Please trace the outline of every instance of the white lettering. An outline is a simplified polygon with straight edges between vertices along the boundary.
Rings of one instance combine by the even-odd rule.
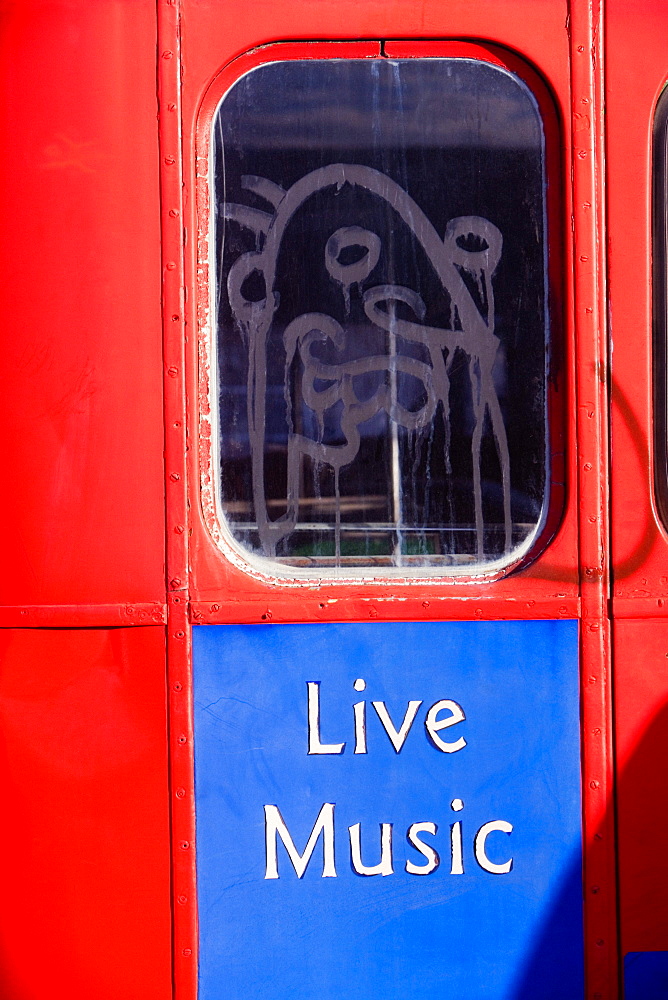
[[[367,754],[366,729],[366,702],[363,701],[353,704],[355,725],[355,754]]]
[[[299,855],[278,807],[274,805],[264,805],[265,817],[266,868],[265,879],[279,879],[277,857],[277,845],[279,835],[297,875],[301,879],[305,872],[319,836],[323,833],[323,868],[322,877],[337,877],[335,866],[334,843],[334,803],[324,803],[313,827],[303,854]]]
[[[499,831],[507,834],[511,834],[513,830],[513,826],[508,822],[501,820],[487,822],[479,829],[475,836],[474,845],[474,849],[476,860],[481,868],[491,873],[498,874],[504,874],[511,871],[513,864],[512,858],[503,864],[496,864],[490,861],[486,854],[486,841],[489,834],[494,831]]]
[[[454,743],[445,742],[435,734],[439,731],[465,721],[465,713],[459,704],[451,700],[439,700],[429,709],[425,722],[425,727],[429,738],[435,747],[446,753],[452,753],[460,750],[466,745],[466,741],[462,736]],[[439,712],[445,710],[451,713],[450,717],[441,720],[437,719]]]
[[[406,862],[405,870],[411,874],[418,875],[427,875],[434,871],[440,865],[440,859],[438,853],[430,846],[421,841],[418,834],[422,832],[428,833],[432,835],[436,835],[438,827],[434,822],[424,822],[422,823],[413,823],[409,828],[406,835],[409,843],[417,849],[427,860],[427,865],[416,865],[410,860]]]
[[[354,870],[357,874],[367,876],[381,875],[385,876],[393,874],[392,841],[392,823],[381,823],[381,862],[374,866],[365,866],[361,859],[360,822],[349,827],[351,862]]]
[[[320,682],[307,682],[308,698],[308,754],[341,754],[344,750],[346,743],[330,744],[322,744],[320,738]]]
[[[396,753],[400,752],[416,716],[418,710],[423,701],[409,701],[401,727],[397,732],[387,710],[384,702],[380,701],[373,701],[372,704],[381,721],[386,732],[392,743]]]
[[[464,874],[462,840],[462,822],[456,822],[450,825],[451,835],[451,865],[450,874]]]

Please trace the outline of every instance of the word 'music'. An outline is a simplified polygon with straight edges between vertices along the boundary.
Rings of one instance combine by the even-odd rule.
[[[335,847],[334,803],[324,802],[317,815],[303,852],[299,853],[277,804],[264,805],[266,862],[265,879],[279,879],[277,842],[281,841],[297,877],[303,878],[318,842],[322,837],[322,877],[337,877]],[[359,876],[392,875],[395,871],[393,844],[393,823],[380,823],[380,860],[375,864],[367,864],[362,860],[361,826],[359,822],[348,827],[348,836],[351,868]],[[449,742],[438,734],[464,721],[465,713],[458,703],[448,698],[435,701],[427,711],[424,723],[426,736],[435,749],[448,754],[462,750],[468,744],[463,736]],[[432,844],[423,840],[423,836],[436,837],[439,827],[432,821],[411,823],[406,832],[406,839],[415,852],[415,860],[406,860],[404,869],[408,874],[419,876],[429,875],[441,865],[440,855]],[[307,682],[308,755],[339,755],[345,752],[346,742],[326,743],[322,740],[320,721],[320,682]],[[482,824],[473,837],[473,854],[479,867],[490,874],[508,874],[513,868],[513,858],[498,863],[488,858],[487,839],[494,831],[510,835],[514,827],[505,820],[493,820]],[[373,708],[396,753],[400,754],[422,704],[422,700],[410,700],[397,728],[383,701],[371,701]],[[448,851],[451,875],[464,875],[462,822],[458,820],[449,825]],[[359,701],[353,705],[354,754],[367,754],[366,701]],[[462,799],[454,798],[449,805],[456,814],[465,808]],[[356,691],[365,691],[366,682],[359,677],[353,684]]]
[[[337,877],[335,862],[334,803],[324,803],[313,826],[303,853],[299,854],[278,807],[274,805],[265,805],[266,879],[279,879],[277,850],[279,837],[283,844],[297,876],[302,879],[321,834],[323,839],[323,862],[322,877]],[[393,842],[393,824],[381,823],[381,855],[379,864],[367,865],[362,862],[361,837],[361,824],[357,823],[348,827],[351,867],[359,876],[394,875]],[[440,865],[440,857],[435,848],[421,840],[420,834],[437,835],[438,825],[432,822],[418,822],[410,825],[406,833],[407,840],[426,860],[421,864],[406,860],[405,871],[413,875],[422,876],[433,873]],[[486,840],[493,831],[512,834],[513,826],[504,820],[495,820],[481,825],[474,838],[474,854],[479,867],[493,874],[507,874],[512,870],[513,858],[499,864],[495,863],[486,855]],[[464,874],[462,835],[462,822],[450,824],[450,874],[458,875]],[[460,811],[463,807],[462,799],[454,799],[451,804],[453,811]]]

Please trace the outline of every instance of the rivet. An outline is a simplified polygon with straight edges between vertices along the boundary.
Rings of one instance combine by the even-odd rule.
[[[170,474],[170,479],[175,482],[179,481],[180,480],[180,476],[178,473],[174,472]]]
[[[603,839],[603,835],[601,833],[597,833],[593,836],[596,841],[600,841]]]
[[[172,103],[167,105],[167,110],[170,111],[176,111],[176,105],[172,102]]]
[[[171,366],[168,370],[168,372],[169,376],[175,378],[178,374],[178,368],[175,366]]]
[[[184,957],[189,957],[193,954],[192,953],[191,949],[188,948],[184,948],[182,953]]]
[[[591,471],[592,469],[592,464],[588,462],[584,463],[583,468],[586,471]]]
[[[186,793],[185,789],[181,787],[177,789],[175,793],[177,798],[181,799],[185,797]]]
[[[211,605],[211,612],[216,612],[220,610],[220,605],[215,603]]]
[[[595,944],[599,947],[603,947],[605,943],[606,942],[602,939],[598,939]]]
[[[163,59],[171,59],[173,56],[173,52],[169,50],[165,50],[162,54]]]
[[[178,743],[182,745],[186,744],[187,742],[187,737],[183,734],[178,737]]]
[[[188,850],[191,844],[187,841],[182,841],[179,845],[180,849],[183,850]]]
[[[594,779],[595,780],[590,781],[590,788],[592,789],[596,789],[600,787],[600,783],[599,781]]]
[[[580,257],[580,261],[583,262],[587,262],[589,259],[587,255],[581,255]]]
[[[181,524],[177,524],[174,529],[174,531],[178,534],[179,534],[183,533],[185,529],[183,525]]]
[[[128,606],[126,609],[126,613],[129,615],[133,615],[135,612],[135,611],[134,607]]]
[[[583,45],[579,45],[577,48],[577,51],[581,53],[585,51],[585,47]]]
[[[595,885],[591,887],[591,891],[593,894],[597,894],[600,890],[600,887],[596,885]]]
[[[169,216],[172,218],[178,218],[180,213],[177,209],[171,209],[169,212]]]
[[[593,735],[598,736],[600,735],[602,731],[600,727],[597,727],[593,729]]]
[[[178,314],[175,314],[171,317],[173,322],[174,322],[178,321],[180,317],[179,316]]]
[[[178,899],[179,904],[183,905],[187,903],[187,897],[184,895],[180,895],[179,894]]]
[[[597,678],[593,675],[588,678],[589,683],[592,684],[596,683]]]
[[[429,608],[430,604],[430,602],[425,600],[425,601],[422,602],[422,607],[425,609]]]
[[[587,155],[587,151],[585,150],[580,150],[578,153],[579,158],[584,159]]]
[[[174,589],[178,589],[181,585],[182,582],[180,578],[176,577],[170,581],[170,586]]]
[[[185,633],[181,630],[179,630],[174,633],[174,637],[180,639],[184,638]]]
[[[164,163],[167,165],[174,165],[176,161],[174,156],[165,156],[164,159]]]
[[[174,691],[179,692],[182,690],[182,685],[180,682],[176,682],[173,686]]]
[[[170,261],[166,263],[166,269],[168,270],[172,270],[176,269],[177,264],[173,261]]]

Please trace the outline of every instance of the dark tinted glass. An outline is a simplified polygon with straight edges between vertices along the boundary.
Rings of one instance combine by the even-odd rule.
[[[653,222],[653,303],[654,379],[655,477],[655,488],[657,504],[664,526],[668,527],[668,291],[667,287],[668,249],[668,91],[664,90],[659,101],[655,118],[653,158],[654,175]]]
[[[542,521],[547,493],[545,199],[543,128],[537,105],[524,83],[505,70],[483,61],[451,59],[291,61],[263,65],[240,79],[223,99],[214,123],[213,172],[215,189],[221,505],[229,533],[245,551],[294,567],[440,569],[444,574],[492,569],[526,552]]]

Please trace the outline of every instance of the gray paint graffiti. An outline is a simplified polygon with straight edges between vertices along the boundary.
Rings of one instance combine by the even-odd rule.
[[[273,214],[239,204],[224,204],[223,216],[255,232],[259,249],[241,255],[229,270],[227,288],[231,310],[245,340],[249,354],[247,405],[255,515],[263,552],[274,557],[278,543],[293,531],[298,520],[300,456],[304,455],[333,468],[337,500],[336,555],[340,556],[339,471],[354,460],[360,448],[360,425],[382,411],[397,424],[413,432],[430,424],[440,402],[444,415],[447,451],[450,432],[450,373],[457,348],[466,356],[473,404],[474,427],[472,437],[473,480],[477,558],[484,558],[484,527],[481,474],[481,450],[485,419],[489,420],[501,469],[506,553],[511,549],[510,462],[506,432],[492,373],[499,343],[494,331],[494,298],[492,280],[502,253],[502,233],[485,218],[470,216],[451,219],[442,239],[416,202],[395,181],[369,166],[334,163],[308,173],[287,190],[265,178],[245,175],[241,184],[273,207]],[[381,242],[377,234],[357,226],[341,227],[329,237],[325,249],[325,265],[330,278],[341,287],[347,318],[354,286],[358,288],[366,318],[376,327],[427,349],[429,363],[394,352],[329,365],[314,355],[313,347],[328,340],[340,351],[347,337],[344,328],[333,316],[314,312],[301,315],[288,324],[282,336],[286,353],[286,403],[288,409],[287,510],[273,521],[268,515],[265,485],[265,435],[267,379],[267,341],[278,305],[276,270],[282,239],[290,219],[310,195],[332,186],[340,190],[345,184],[358,187],[384,200],[413,232],[453,305],[451,329],[425,325],[426,304],[414,289],[394,284],[381,284],[361,290],[362,283],[370,277],[380,258]],[[342,404],[341,427],[344,444],[328,444],[296,433],[291,423],[287,374],[297,353],[303,365],[302,395],[323,428],[325,412],[337,403]],[[426,400],[416,411],[402,407],[392,386],[398,372],[412,375],[423,384]],[[370,398],[360,399],[354,387],[356,375],[389,372],[389,384],[380,384]],[[256,302],[246,297],[241,288],[254,273],[261,277],[266,294]],[[475,280],[481,293],[479,306],[469,291],[463,273]],[[397,305],[402,302],[415,319],[401,319],[397,314]],[[354,249],[356,259],[349,263],[349,251]]]

